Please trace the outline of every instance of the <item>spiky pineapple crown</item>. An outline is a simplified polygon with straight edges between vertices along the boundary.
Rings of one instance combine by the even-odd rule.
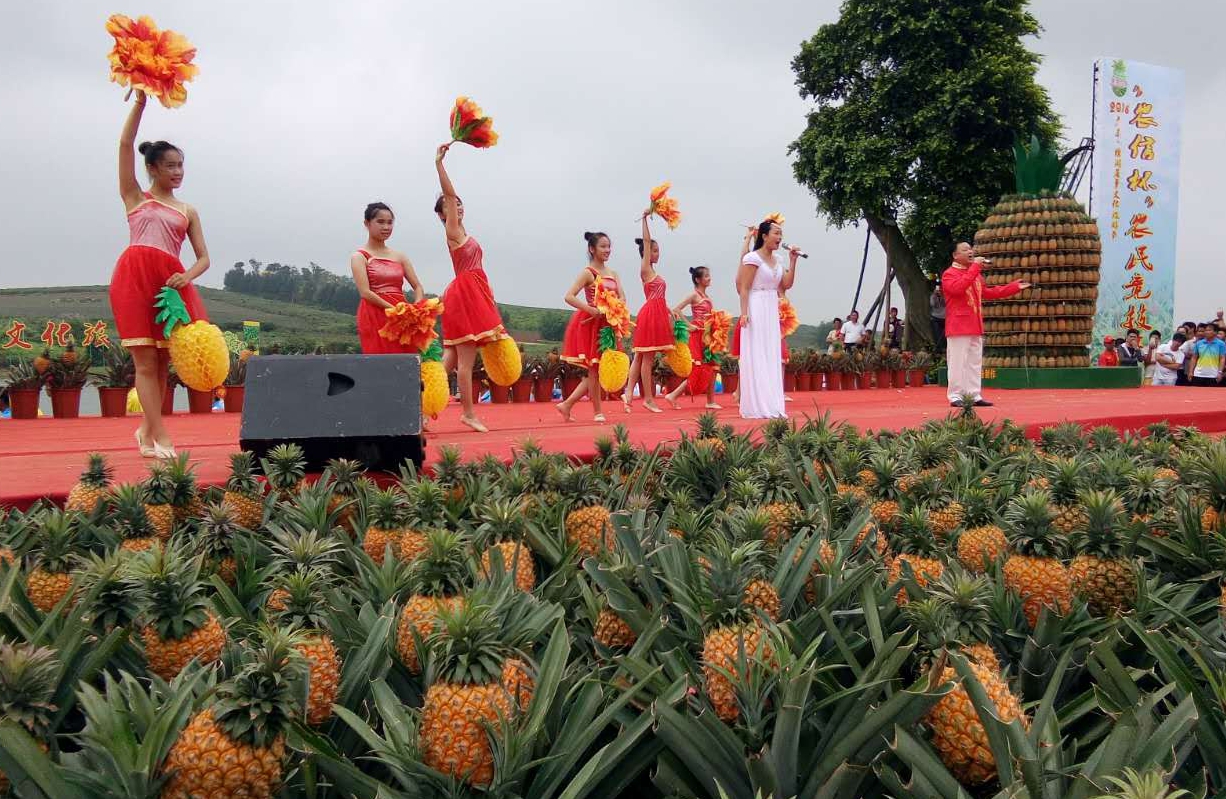
[[[103,556],[92,553],[88,556],[79,572],[79,583],[82,595],[89,604],[85,611],[96,631],[107,633],[115,629],[127,627],[137,618],[132,600],[130,588],[126,581],[127,570],[131,562],[130,556],[121,550],[116,549]]]
[[[306,463],[304,451],[298,444],[279,444],[269,451],[267,457],[261,459],[261,466],[270,486],[277,491],[291,491],[305,475]]]
[[[753,505],[746,507],[733,507],[724,517],[727,534],[721,537],[731,544],[746,544],[755,542],[765,547],[765,537],[772,523],[772,516],[763,506]]]
[[[941,547],[935,534],[927,509],[922,507],[914,507],[902,513],[899,520],[896,539],[900,552],[925,557],[936,557]]]
[[[403,486],[407,502],[407,523],[417,529],[427,529],[441,526],[446,522],[447,508],[447,496],[444,487],[437,481],[427,478],[422,478]]]
[[[222,502],[213,502],[205,505],[202,515],[198,521],[196,534],[192,540],[196,552],[204,556],[206,560],[213,561],[233,556],[237,540],[241,532],[238,524],[236,512],[229,504]]]
[[[874,477],[875,483],[870,493],[877,499],[889,501],[898,501],[901,497],[898,485],[898,478],[901,471],[901,467],[898,458],[894,455],[885,451],[879,451],[870,456],[867,467]]]
[[[364,469],[361,463],[350,459],[331,459],[327,463],[323,482],[329,485],[331,489],[336,495],[347,498],[357,497],[359,490],[359,479],[363,473]]]
[[[142,622],[153,627],[162,640],[179,640],[204,626],[208,620],[208,600],[205,583],[201,580],[202,556],[188,557],[184,551],[175,545],[154,547],[135,559],[126,581]]]
[[[317,568],[330,572],[335,566],[341,553],[341,543],[333,536],[314,529],[302,529],[294,527],[274,526],[270,528],[273,538],[272,546],[275,562],[280,570],[289,571],[300,567]]]
[[[462,454],[460,448],[453,446],[442,446],[439,451],[439,460],[434,467],[434,476],[438,483],[447,488],[454,487],[464,480],[467,470],[462,462]]]
[[[537,452],[528,455],[523,464],[524,472],[528,480],[530,490],[537,491],[549,490],[556,466],[555,462],[548,456]]]
[[[472,571],[468,558],[467,542],[461,534],[446,530],[432,530],[426,533],[426,547],[424,552],[412,565],[409,573],[415,594],[434,596],[451,596],[461,593],[470,581]]]
[[[234,676],[217,687],[211,709],[215,721],[230,739],[255,747],[266,747],[282,736],[292,721],[302,717],[306,696],[307,666],[301,654],[293,647],[302,641],[298,635],[288,630],[262,627],[255,645],[245,648],[241,663]]]
[[[368,525],[382,530],[395,530],[403,527],[407,518],[408,506],[408,500],[402,491],[393,487],[388,487],[368,495]]]
[[[1131,767],[1125,767],[1122,777],[1110,776],[1105,779],[1118,789],[1114,793],[1097,796],[1093,799],[1180,799],[1193,796],[1189,791],[1175,788],[1169,784],[1170,776],[1156,768],[1140,773]]]
[[[254,456],[251,452],[243,451],[230,455],[231,470],[226,483],[226,490],[245,495],[254,495],[260,493],[260,485],[254,474]]]
[[[33,565],[51,573],[66,573],[72,569],[81,553],[83,546],[79,513],[53,508],[44,512],[36,523],[34,535]]]
[[[1088,438],[1090,448],[1094,450],[1104,452],[1116,449],[1121,443],[1121,437],[1118,429],[1110,425],[1099,425],[1090,430]]]
[[[284,597],[269,614],[270,619],[281,626],[313,631],[329,629],[327,616],[329,608],[325,590],[329,584],[329,574],[319,568],[300,568],[288,574],[280,575],[274,582],[274,588],[284,591]]]
[[[1051,501],[1060,506],[1069,506],[1075,504],[1085,486],[1085,464],[1078,458],[1061,458],[1051,462],[1048,477],[1050,485]]]
[[[1136,462],[1127,455],[1117,451],[1106,451],[1094,456],[1087,471],[1089,475],[1085,482],[1090,487],[1106,490],[1113,490],[1120,494],[1126,491],[1136,467]]]
[[[952,454],[952,446],[947,436],[937,431],[925,431],[916,436],[910,446],[911,458],[920,469],[930,469],[946,463]]]
[[[171,476],[169,466],[158,464],[150,467],[149,475],[144,482],[145,502],[151,505],[166,505],[174,503],[176,491],[175,484]]]
[[[519,499],[503,498],[493,498],[483,503],[477,510],[476,515],[480,525],[477,530],[477,536],[483,547],[506,541],[517,542],[522,540],[526,529],[526,523]]]
[[[56,651],[47,647],[37,647],[0,638],[0,718],[19,723],[33,735],[41,738],[46,736],[56,707],[51,701],[56,691],[61,666]]]
[[[698,610],[705,627],[727,626],[751,621],[757,618],[755,609],[745,601],[745,590],[750,582],[763,576],[764,572],[762,542],[750,540],[735,546],[727,540],[714,539],[705,555],[709,564],[708,568],[699,570],[700,585]]]
[[[558,489],[567,500],[576,508],[594,504],[599,501],[600,488],[595,474],[589,466],[571,466],[559,471],[556,476]]]
[[[114,507],[112,518],[114,530],[124,539],[136,539],[153,537],[157,534],[145,509],[146,490],[143,486],[136,484],[125,484],[112,488],[112,495]]]
[[[709,412],[705,412],[697,418],[697,439],[720,438],[721,428],[717,416],[713,413]]]
[[[1056,425],[1044,428],[1040,432],[1040,442],[1044,450],[1051,454],[1063,457],[1073,457],[1084,449],[1083,435],[1084,431],[1081,425],[1075,422],[1064,422]]]
[[[1067,542],[1053,526],[1055,515],[1051,502],[1051,494],[1046,491],[1029,491],[1010,501],[1005,512],[1005,519],[1011,539],[1016,549],[1023,555],[1060,558],[1066,554]]]
[[[113,478],[114,470],[107,462],[105,456],[100,453],[90,453],[88,457],[87,466],[80,476],[80,482],[84,485],[92,488],[103,489],[108,486]]]
[[[174,506],[182,508],[187,507],[197,493],[197,478],[194,472],[194,467],[190,462],[188,453],[183,452],[167,462],[168,475],[173,487],[173,493],[171,502]]]
[[[761,431],[762,438],[765,443],[772,446],[780,444],[788,433],[792,432],[794,428],[789,420],[785,418],[774,418],[769,420],[762,426]]]
[[[1032,135],[1028,142],[1018,138],[1014,142],[1015,178],[1016,190],[1018,194],[1028,195],[1055,192],[1059,189],[1064,171],[1064,164],[1055,151],[1045,146],[1036,135]]]
[[[991,639],[992,631],[991,604],[993,600],[992,584],[987,577],[972,575],[956,563],[950,563],[944,570],[940,578],[928,586],[928,595],[943,604],[948,611],[948,624],[946,634],[948,644],[964,646],[976,643],[986,643]]]
[[[1209,503],[1214,509],[1220,512],[1226,511],[1226,443],[1218,441],[1204,451],[1199,453],[1193,458],[1189,472],[1193,484],[1204,492]]]
[[[1081,521],[1080,529],[1074,531],[1071,537],[1075,552],[1106,558],[1122,557],[1131,546],[1126,527],[1124,505],[1117,492],[1094,490],[1085,492],[1082,499],[1085,514]]]
[[[489,597],[480,594],[454,606],[440,608],[438,613],[439,623],[424,642],[432,656],[427,680],[470,685],[484,685],[499,681],[503,664],[513,650],[502,639],[502,622]]]
[[[1159,472],[1158,468],[1153,466],[1140,466],[1133,472],[1131,480],[1124,497],[1128,509],[1135,514],[1146,516],[1158,513],[1169,507],[1179,488],[1175,481]]]

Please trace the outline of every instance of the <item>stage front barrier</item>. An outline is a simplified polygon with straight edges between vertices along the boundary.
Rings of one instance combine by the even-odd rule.
[[[1142,386],[1143,370],[1141,366],[1130,367],[1050,368],[984,368],[982,386],[1000,389],[1099,389],[1136,388]],[[948,372],[943,366],[938,372],[938,383],[943,386],[948,386]]]

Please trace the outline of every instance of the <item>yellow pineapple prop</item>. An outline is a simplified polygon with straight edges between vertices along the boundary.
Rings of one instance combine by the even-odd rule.
[[[422,386],[421,395],[422,415],[432,418],[436,418],[445,409],[450,397],[447,374],[441,361],[442,349],[436,338],[423,352],[420,369]]]
[[[693,368],[693,358],[689,348],[688,339],[689,335],[688,324],[683,320],[677,320],[674,324],[675,343],[672,349],[665,351],[663,356],[665,364],[673,374],[680,378],[688,378]]]
[[[630,361],[627,355],[617,347],[616,339],[611,328],[603,328],[600,333],[600,358],[597,366],[600,385],[604,391],[612,393],[622,390],[628,382]]]
[[[487,375],[492,382],[500,386],[509,387],[519,380],[522,374],[522,357],[518,346],[514,340],[509,337],[504,337],[482,346],[480,350],[482,359]]]
[[[224,383],[229,371],[229,351],[221,330],[216,326],[204,320],[192,321],[178,291],[166,286],[159,292],[155,306],[158,310],[156,321],[165,326],[165,336],[169,343],[170,357],[176,373],[185,385],[192,389],[200,391],[211,391]]]

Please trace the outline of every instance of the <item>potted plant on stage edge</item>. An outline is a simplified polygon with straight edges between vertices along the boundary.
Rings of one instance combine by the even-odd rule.
[[[512,399],[514,403],[530,403],[535,383],[536,376],[541,372],[541,360],[539,356],[531,356],[526,354],[522,345],[518,345],[520,350],[522,367],[521,376],[511,387]]]
[[[927,373],[932,366],[932,358],[931,354],[925,351],[921,351],[914,354],[907,368],[908,384],[912,387],[918,387],[924,385]]]
[[[245,394],[245,382],[247,361],[254,353],[253,349],[249,348],[244,350],[236,356],[231,356],[230,368],[223,386],[223,400],[226,413],[242,413]]]
[[[846,360],[842,381],[844,390],[854,390],[867,387],[866,383],[868,379],[865,375],[865,354],[862,349],[857,347],[854,351],[848,353]]]
[[[906,383],[906,365],[910,360],[910,353],[905,353],[898,349],[891,348],[886,355],[886,363],[890,371],[890,384],[893,389],[901,389],[905,387]]]
[[[99,394],[101,416],[108,418],[119,418],[127,415],[127,397],[135,382],[135,366],[130,352],[121,346],[111,345],[104,349],[103,361],[105,369],[102,375],[95,377],[95,381]]]
[[[836,343],[831,348],[828,358],[827,389],[834,391],[840,391],[845,388],[844,379],[848,364],[848,354],[842,343]]]
[[[810,361],[810,368],[812,372],[812,387],[814,391],[831,390],[831,384],[832,380],[830,376],[832,368],[831,357],[821,350],[815,350]]]
[[[791,354],[788,360],[783,364],[784,368],[784,384],[783,386],[785,393],[792,393],[798,391],[798,377],[799,371],[803,366],[803,354],[798,352]]]
[[[806,348],[795,351],[791,354],[790,361],[795,364],[796,390],[806,392],[814,390],[813,381],[813,361],[814,351]]]
[[[22,360],[17,362],[6,371],[5,382],[9,397],[12,419],[37,419],[39,400],[44,379],[29,360]]]
[[[722,393],[727,394],[731,394],[736,391],[739,386],[739,362],[736,358],[728,357],[722,357],[720,361],[719,371],[722,376]]]
[[[51,400],[53,418],[79,418],[81,391],[90,378],[90,361],[79,356],[70,345],[59,359],[53,360],[45,375]]]
[[[573,392],[586,377],[587,371],[576,365],[565,362],[561,362],[560,375],[561,387],[563,398],[569,397]]]
[[[563,363],[560,358],[557,348],[553,348],[540,360],[541,370],[534,380],[534,400],[538,402],[552,402],[554,385],[557,378],[562,371]]]

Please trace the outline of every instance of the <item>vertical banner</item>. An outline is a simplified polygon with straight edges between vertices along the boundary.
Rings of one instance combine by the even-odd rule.
[[[253,349],[258,355],[259,347],[260,321],[244,321],[242,330],[243,332],[243,347]]]
[[[1093,353],[1101,352],[1104,335],[1120,340],[1131,327],[1140,331],[1143,343],[1151,330],[1160,330],[1165,340],[1173,330],[1181,132],[1185,82],[1181,71],[1127,60],[1103,58],[1096,62],[1094,123],[1095,139],[1092,202],[1102,241],[1101,273],[1093,340]]]

